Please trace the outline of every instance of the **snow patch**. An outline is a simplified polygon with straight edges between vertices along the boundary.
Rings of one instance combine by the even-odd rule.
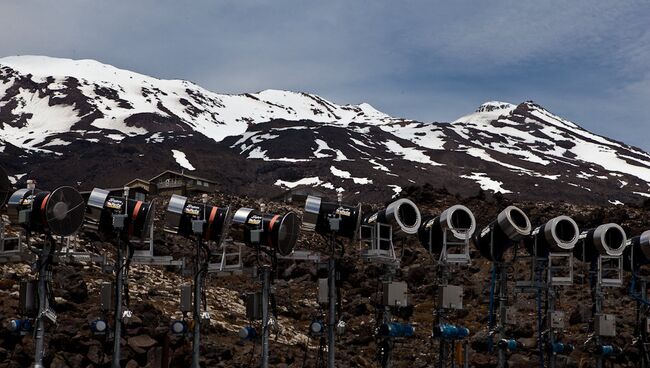
[[[171,150],[173,154],[173,156],[177,163],[182,167],[191,171],[195,170],[195,167],[191,164],[187,158],[185,153],[181,151],[175,150]]]
[[[320,177],[307,177],[309,178],[305,178],[295,181],[291,182],[278,179],[274,184],[274,185],[288,188],[289,189],[295,188],[295,187],[303,185],[308,185],[315,186],[320,184],[323,182],[318,178]]]
[[[484,190],[489,190],[495,192],[507,194],[508,193],[512,193],[511,191],[503,188],[503,182],[495,180],[490,178],[484,173],[477,173],[473,172],[472,175],[462,175],[459,177],[468,179],[473,180]]]
[[[402,146],[394,140],[389,140],[383,143],[391,152],[401,156],[405,159],[411,161],[427,164],[434,166],[444,166],[444,165],[431,160],[429,156],[426,155],[421,151],[415,148]]]

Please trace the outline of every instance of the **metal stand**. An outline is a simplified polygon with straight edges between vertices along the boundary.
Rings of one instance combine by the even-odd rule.
[[[639,283],[639,291],[640,295],[633,297],[636,301],[636,324],[637,344],[638,344],[641,357],[641,368],[646,368],[650,367],[650,355],[648,337],[650,326],[649,314],[650,304],[647,298],[647,279],[633,275],[634,280]],[[636,290],[631,290],[631,292],[636,292]]]
[[[263,330],[262,339],[262,361],[261,368],[268,368],[269,366],[269,304],[271,287],[270,282],[270,278],[271,268],[265,265],[262,269],[262,279],[263,283],[262,302],[262,314],[263,312],[262,325]]]
[[[193,334],[192,357],[192,361],[191,368],[200,368],[200,340],[201,318],[201,312],[200,308],[201,304],[202,284],[202,275],[205,270],[202,266],[201,259],[202,237],[201,238],[202,232],[197,233],[197,227],[195,227],[195,234],[197,238],[196,252],[194,268],[195,272],[194,281],[194,294],[193,317]],[[201,228],[204,221],[196,221],[201,223]]]
[[[591,287],[593,319],[593,340],[596,350],[596,368],[602,368],[604,363],[604,357],[614,354],[616,347],[610,344],[607,346],[610,351],[606,354],[603,350],[605,345],[602,336],[611,337],[616,336],[614,316],[603,314],[603,303],[604,297],[602,287],[616,287],[622,285],[622,256],[600,256],[591,262],[589,272]],[[616,261],[616,266],[611,266],[608,262]]]
[[[336,263],[335,254],[336,238],[334,233],[332,233],[330,241],[330,256],[328,262],[328,307],[329,305],[328,314],[328,368],[335,368],[335,351],[336,305],[337,301],[336,294]]]
[[[443,234],[443,246],[438,261],[440,277],[439,293],[444,295],[439,295],[439,301],[437,309],[435,312],[435,322],[437,327],[446,322],[447,309],[462,309],[462,288],[457,286],[450,287],[449,282],[451,275],[450,264],[468,264],[472,262],[469,253],[469,240],[461,241],[452,241],[449,236],[450,230],[446,228]],[[456,347],[453,340],[449,341],[444,338],[439,338],[439,351],[438,368],[446,368],[449,364],[447,359],[450,351],[455,351]],[[464,368],[469,368],[468,349],[468,344],[465,340],[460,347],[464,352],[461,363]],[[454,295],[449,298],[455,300],[447,300],[446,289],[449,288]],[[451,248],[461,248],[462,252],[452,252]],[[456,362],[452,357],[452,367],[456,367]],[[459,232],[465,233],[467,229],[458,229]],[[430,236],[430,244],[433,242]]]
[[[392,239],[392,227],[393,226],[381,223],[377,223],[374,225],[361,225],[361,234],[369,234],[368,237],[361,237],[361,243],[366,245],[366,249],[362,250],[362,256],[364,259],[397,268],[399,267],[400,261],[397,257]]]
[[[155,256],[154,239],[154,226],[152,225],[150,229],[149,239],[131,241],[131,245],[140,244],[144,244],[148,243],[148,249],[142,250],[134,250],[132,260],[132,264],[141,264],[165,266],[173,266],[184,267],[184,260],[174,260],[172,256]]]
[[[116,246],[117,252],[115,266],[116,277],[115,298],[114,315],[113,348],[111,368],[120,368],[121,344],[121,331],[123,319],[123,313],[122,302],[123,292],[126,275],[126,263],[123,258],[121,241],[118,235]]]
[[[499,289],[499,324],[497,325],[497,329],[499,341],[505,339],[505,323],[507,316],[507,272],[505,264],[502,264],[497,267],[499,271],[498,285]],[[498,357],[497,368],[504,368],[506,363],[506,356],[504,347],[503,348],[498,349]]]
[[[507,304],[508,300],[507,295],[507,269],[510,267],[516,262],[518,247],[515,246],[513,259],[509,262],[500,261],[496,261],[494,250],[495,249],[494,238],[494,230],[491,228],[490,251],[491,257],[493,261],[493,276],[497,280],[493,280],[498,288],[499,292],[498,299],[499,303],[498,322],[494,330],[489,331],[489,348],[492,349],[492,335],[496,334],[499,342],[506,340],[505,330],[505,326],[507,319]],[[506,352],[506,348],[502,346],[498,346],[497,359],[497,368],[505,368],[507,361]],[[492,318],[492,310],[490,310],[490,321]],[[490,301],[492,304],[492,297]],[[492,295],[493,289],[490,294]]]
[[[49,309],[49,304],[47,292],[47,284],[51,279],[51,269],[52,255],[51,253],[54,241],[49,234],[44,244],[42,252],[39,256],[38,263],[38,292],[39,308],[36,320],[35,337],[35,351],[34,368],[44,368],[43,362],[44,354],[45,326],[44,318],[47,317],[56,323],[56,316]]]

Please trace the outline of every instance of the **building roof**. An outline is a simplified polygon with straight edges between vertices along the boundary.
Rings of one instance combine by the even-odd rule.
[[[125,186],[128,186],[137,182],[140,182],[148,185],[152,183],[148,180],[137,178],[136,178],[125,184]]]
[[[164,175],[168,174],[172,174],[178,176],[179,176],[190,179],[199,180],[213,184],[217,184],[216,181],[192,175],[185,174],[183,171],[183,173],[171,170],[167,170],[163,172],[150,179],[149,181],[152,182]]]

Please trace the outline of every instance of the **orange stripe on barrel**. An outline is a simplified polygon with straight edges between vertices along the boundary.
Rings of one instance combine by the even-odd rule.
[[[138,216],[140,211],[143,204],[143,202],[141,201],[137,201],[135,205],[134,210],[132,216],[132,220],[130,225],[129,226],[129,237],[133,236],[134,228],[134,223]]]

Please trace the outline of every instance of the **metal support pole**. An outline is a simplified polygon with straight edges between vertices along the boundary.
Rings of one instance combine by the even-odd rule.
[[[505,325],[507,309],[507,293],[506,295],[507,281],[506,268],[504,264],[500,265],[498,285],[499,285],[499,314],[498,337],[499,341],[505,338]],[[506,355],[505,348],[498,348],[498,361],[497,368],[504,368],[506,361]]]
[[[548,291],[548,295],[547,299],[548,305],[548,310],[547,321],[551,321],[551,317],[555,311],[556,296],[555,293],[555,287],[549,285]],[[556,368],[556,353],[550,350],[549,355],[549,368]],[[555,330],[553,326],[549,326],[549,336],[548,340],[552,346],[555,342]]]
[[[118,235],[117,242],[117,253],[115,265],[116,278],[114,316],[114,330],[113,337],[114,339],[111,368],[120,368],[121,342],[122,314],[122,302],[124,279],[124,262],[122,252],[121,243]]]
[[[447,358],[448,354],[447,347],[447,342],[442,337],[439,341],[439,362],[438,367],[443,368],[447,366]],[[440,263],[440,267],[441,277],[439,289],[440,291],[440,287],[448,286],[449,272],[448,265],[445,257],[442,257],[442,261]],[[441,305],[438,305],[437,311],[436,322],[438,325],[444,322],[444,310]],[[445,235],[445,243],[446,241],[446,233]]]
[[[202,239],[199,233],[197,237],[196,254],[194,269],[195,270],[194,287],[194,297],[193,320],[194,324],[193,332],[192,361],[191,368],[200,368],[200,339],[201,317],[200,313],[201,299],[201,293],[202,275],[203,271],[201,268],[201,255]]]
[[[330,244],[330,256],[328,262],[328,305],[329,309],[328,314],[328,368],[335,368],[335,346],[336,310],[336,305],[337,301],[336,294],[336,271],[335,248],[335,234],[332,234]]]
[[[637,300],[637,324],[639,331],[640,346],[641,356],[641,368],[648,368],[648,351],[646,350],[647,336],[646,324],[647,312],[647,306],[643,304],[640,300]],[[640,296],[643,301],[647,300],[647,282],[645,278],[640,278]]]
[[[39,270],[38,273],[38,292],[39,308],[36,321],[35,338],[35,353],[34,368],[44,368],[43,363],[44,354],[45,326],[44,315],[48,304],[47,297],[47,282],[50,276],[48,271],[50,266],[51,258],[51,239],[47,239],[45,242],[44,247],[38,261]]]
[[[597,261],[593,261],[591,266],[590,273],[590,278],[592,281],[592,289],[593,311],[593,319],[598,318],[602,313],[602,294],[601,285],[598,279],[598,275],[599,270],[597,268]],[[597,354],[597,363],[596,368],[603,368],[603,358],[602,354]],[[595,330],[595,342],[597,347],[601,345],[602,340]]]
[[[262,268],[263,285],[262,300],[263,325],[262,344],[262,368],[269,368],[269,310],[270,288],[270,275],[271,269],[267,265]]]

